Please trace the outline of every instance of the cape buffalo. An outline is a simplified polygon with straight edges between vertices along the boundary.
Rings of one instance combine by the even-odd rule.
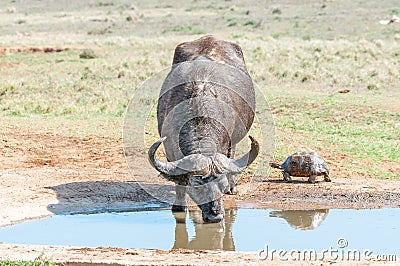
[[[186,211],[186,192],[202,210],[203,222],[218,222],[222,220],[224,211],[222,200],[223,193],[235,193],[235,185],[233,176],[240,173],[255,160],[259,151],[259,143],[249,135],[251,142],[251,148],[249,152],[239,159],[234,159],[235,146],[246,136],[254,120],[255,106],[255,93],[252,80],[247,71],[241,48],[237,44],[217,39],[212,36],[205,36],[197,40],[183,43],[176,46],[172,68],[162,86],[157,107],[158,131],[162,138],[153,144],[148,151],[149,159],[152,166],[166,178],[176,183],[176,199],[172,208],[173,211]],[[168,162],[164,162],[156,158],[156,151],[163,142]]]

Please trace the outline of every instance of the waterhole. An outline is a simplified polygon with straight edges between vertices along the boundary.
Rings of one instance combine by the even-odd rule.
[[[328,249],[356,249],[360,251],[369,250],[377,254],[393,254],[400,255],[400,209],[373,209],[361,210],[339,209],[293,210],[250,209],[230,209],[225,211],[225,219],[222,223],[210,224],[202,224],[201,213],[196,211],[173,214],[170,210],[158,209],[145,211],[115,212],[59,215],[38,220],[25,222],[6,227],[0,228],[0,242],[19,244],[35,244],[73,246],[98,247],[147,248],[168,250],[176,248],[197,249],[233,250],[238,251],[258,251],[266,248],[270,250],[297,250],[312,249],[318,252]]]

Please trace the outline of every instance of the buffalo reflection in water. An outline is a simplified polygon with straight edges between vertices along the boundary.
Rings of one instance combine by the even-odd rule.
[[[223,221],[219,223],[203,223],[202,219],[202,215],[200,211],[189,211],[189,218],[193,221],[195,233],[194,237],[190,240],[186,225],[186,212],[173,212],[176,223],[175,228],[175,241],[172,249],[180,249],[178,248],[197,250],[218,250],[235,251],[235,245],[232,233],[232,229],[237,213],[237,209],[225,210],[225,217]],[[319,209],[317,210],[287,210],[271,211],[269,216],[275,218],[283,218],[293,227],[297,229],[308,230],[314,230],[324,221],[329,212],[329,209]]]
[[[219,223],[203,223],[201,211],[189,211],[189,218],[194,222],[195,235],[191,240],[189,238],[186,226],[186,212],[173,212],[176,221],[175,234],[175,241],[173,249],[183,248],[181,249],[204,250],[220,250],[233,251],[235,250],[235,246],[232,234],[232,229],[235,219],[237,210],[234,209],[225,210],[225,216],[223,221]]]
[[[314,210],[288,210],[270,211],[270,217],[281,218],[285,219],[291,226],[297,229],[306,230],[313,230],[320,226],[325,219],[329,212],[329,209],[318,209]]]

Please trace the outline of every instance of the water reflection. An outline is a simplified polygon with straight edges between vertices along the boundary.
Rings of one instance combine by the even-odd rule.
[[[351,249],[363,250],[367,249],[371,250],[376,254],[400,254],[398,245],[400,209],[372,209],[361,210],[341,209],[297,211],[282,211],[259,209],[242,209],[226,210],[224,222],[214,224],[203,224],[200,212],[172,215],[170,210],[124,212],[66,215],[58,215],[44,219],[36,220],[0,228],[0,242],[18,244],[51,245],[94,247],[102,246],[111,247],[157,249],[168,250],[172,248],[233,250],[254,252],[263,248],[267,245],[273,249],[296,250],[310,249],[323,250],[331,246],[336,247],[337,239],[345,237]]]
[[[203,250],[220,250],[235,251],[235,247],[234,238],[232,234],[232,229],[234,225],[237,214],[237,209],[230,209],[225,211],[225,220],[221,223],[211,223],[207,224],[203,223],[201,212],[197,211],[189,211],[189,219],[193,222],[194,230],[194,235],[191,239],[188,233],[187,212],[173,213],[176,222],[175,229],[175,233],[173,249],[184,248],[182,249]],[[278,210],[269,212],[269,216],[275,218],[284,218],[289,224],[289,225],[297,229],[308,230],[314,230],[324,221],[329,212],[329,209],[319,209],[315,210]]]
[[[225,217],[223,222],[219,223],[203,223],[201,212],[195,211],[189,211],[189,218],[193,221],[195,233],[195,236],[191,239],[189,239],[186,221],[186,213],[174,213],[176,223],[175,230],[175,240],[173,249],[184,248],[184,249],[203,250],[220,250],[235,251],[235,246],[232,234],[232,228],[235,221],[237,210],[235,209],[230,209],[225,211]]]
[[[286,220],[289,224],[291,226],[297,229],[308,230],[313,230],[320,226],[325,219],[329,212],[329,209],[317,209],[315,210],[285,210],[271,211],[269,215],[271,217],[278,218],[282,218]]]

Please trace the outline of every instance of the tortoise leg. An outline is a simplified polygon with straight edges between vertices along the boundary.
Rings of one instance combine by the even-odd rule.
[[[308,182],[313,184],[314,183],[316,182],[316,177],[318,176],[314,175],[311,175],[308,180]]]
[[[289,173],[287,172],[283,172],[283,175],[284,181],[291,182],[292,182],[292,180]]]
[[[331,182],[331,180],[328,174],[326,172],[324,175],[324,181],[329,182]]]

